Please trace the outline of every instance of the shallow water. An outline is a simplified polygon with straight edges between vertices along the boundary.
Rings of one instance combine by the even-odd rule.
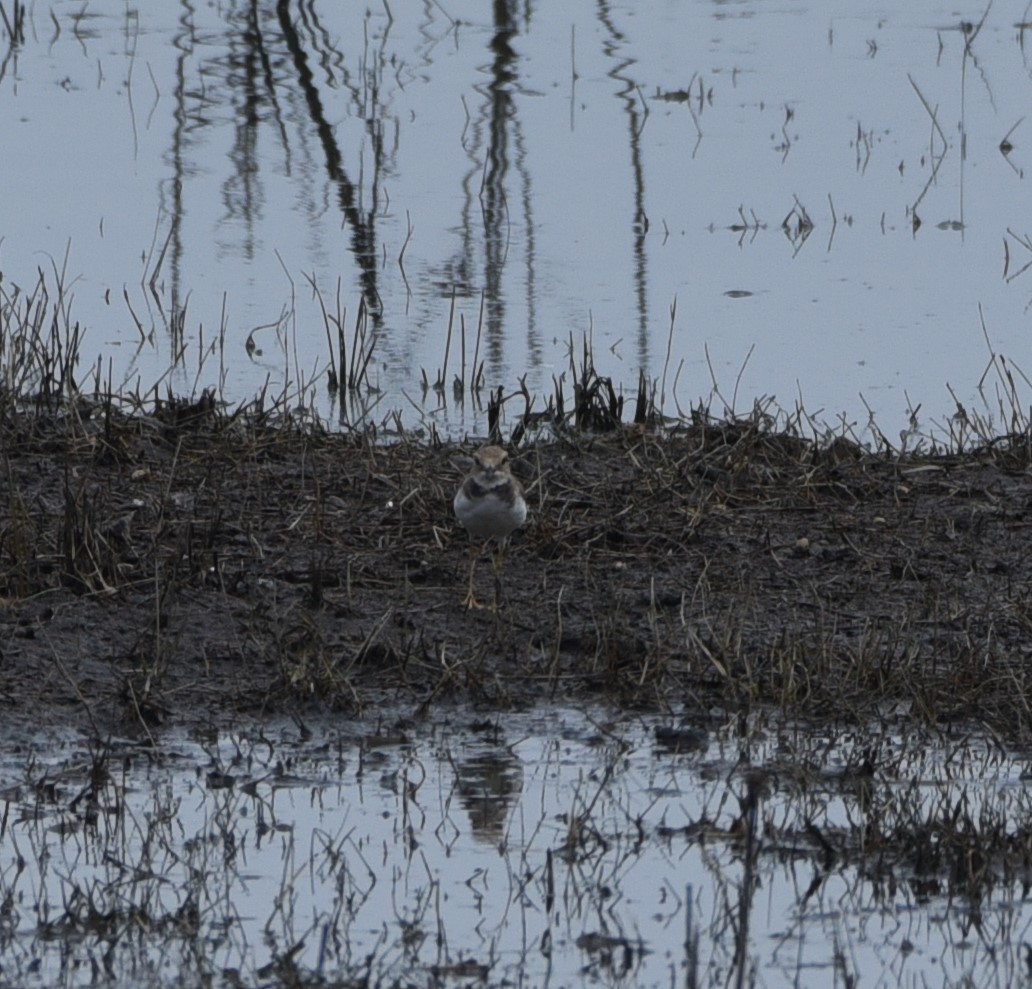
[[[865,434],[869,407],[894,443],[918,406],[917,431],[943,426],[956,407],[946,385],[970,411],[997,413],[1006,378],[986,371],[993,352],[1025,365],[1032,250],[1023,222],[1030,77],[1023,12],[1008,6],[761,3],[632,4],[495,4],[496,17],[447,5],[148,5],[60,0],[27,13],[23,40],[0,56],[0,128],[5,134],[5,195],[0,203],[0,264],[5,292],[31,291],[42,268],[53,298],[64,282],[62,318],[85,329],[80,376],[99,359],[105,384],[145,392],[160,380],[181,393],[218,385],[233,402],[317,380],[317,393],[305,397],[324,418],[361,417],[364,410],[336,406],[321,377],[337,352],[336,319],[350,341],[362,297],[375,312],[374,421],[399,408],[407,425],[456,434],[485,427],[481,408],[452,396],[451,381],[483,360],[485,387],[514,387],[520,375],[540,395],[569,367],[568,343],[590,336],[598,369],[633,391],[640,371],[662,384],[666,411],[704,399],[742,411],[763,395]],[[421,369],[445,390],[421,394]],[[454,332],[445,372],[447,329],[454,297]]]
[[[942,737],[934,747],[880,728],[835,735],[753,723],[743,737],[731,723],[708,730],[609,713],[559,710],[394,726],[265,724],[203,738],[167,737],[154,748],[116,739],[104,754],[81,738],[20,740],[4,757],[0,842],[3,981],[25,985],[181,985],[211,977],[218,984],[288,981],[293,973],[368,976],[372,984],[459,977],[488,984],[734,985],[739,968],[762,985],[788,986],[817,977],[822,984],[1014,984],[1024,971],[1023,949],[1032,916],[1025,887],[1032,818],[1022,759],[1008,757],[983,739]],[[969,827],[992,868],[969,855],[963,868],[933,856]],[[927,838],[923,867],[913,850]]]

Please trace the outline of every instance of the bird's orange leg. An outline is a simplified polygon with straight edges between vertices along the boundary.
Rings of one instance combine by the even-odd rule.
[[[499,606],[502,596],[502,578],[501,580],[502,566],[506,558],[506,540],[499,543],[496,553],[492,554],[492,570],[494,578],[494,606],[492,610],[496,610]]]
[[[471,542],[469,577],[467,594],[462,603],[464,608],[469,609],[483,609],[485,606],[478,602],[475,596],[474,585],[476,563],[483,547]]]

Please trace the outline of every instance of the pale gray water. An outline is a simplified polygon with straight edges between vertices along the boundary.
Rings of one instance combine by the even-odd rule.
[[[363,293],[380,310],[373,375],[384,391],[376,415],[398,408],[411,428],[430,421],[451,435],[484,429],[475,409],[419,395],[420,368],[433,379],[442,364],[452,292],[458,296],[448,382],[459,369],[458,321],[465,318],[470,352],[483,295],[485,384],[512,387],[524,372],[531,390],[545,394],[568,365],[567,342],[590,335],[598,368],[633,390],[639,370],[666,382],[666,411],[719,393],[740,412],[764,395],[823,418],[866,424],[865,401],[894,441],[919,403],[922,429],[955,411],[946,385],[971,409],[986,409],[977,388],[993,351],[1027,367],[1032,246],[1026,226],[1030,75],[1025,37],[1026,5],[758,2],[511,4],[479,9],[460,4],[283,5],[207,4],[60,1],[29,10],[24,39],[0,62],[0,112],[4,190],[0,205],[0,268],[7,293],[64,266],[71,319],[86,327],[83,362],[111,361],[115,384],[146,391],[174,364],[173,325],[181,318],[186,353],[169,380],[179,393],[219,384],[231,400],[251,398],[266,382],[292,392],[327,368],[329,347],[310,277],[331,311],[346,309],[349,334]],[[320,386],[315,409],[330,421],[340,413]],[[670,310],[676,298],[677,314],[667,363]],[[814,226],[800,237],[800,207]],[[153,337],[141,346],[136,318]],[[225,346],[200,359],[220,334]]]
[[[736,985],[736,925],[746,916],[745,985],[951,985],[1008,986],[1020,983],[1032,912],[1019,868],[982,886],[973,901],[943,863],[922,875],[909,855],[887,870],[895,849],[857,850],[856,838],[871,826],[934,847],[968,826],[1019,855],[1032,820],[1022,761],[1002,754],[987,740],[943,737],[934,747],[877,726],[830,735],[755,722],[740,737],[736,718],[710,728],[691,752],[674,754],[656,740],[655,728],[677,722],[562,710],[476,718],[457,712],[401,731],[347,719],[313,727],[306,740],[294,724],[259,724],[202,740],[166,735],[156,750],[114,741],[93,819],[88,798],[92,756],[83,739],[22,739],[0,766],[0,935],[4,985],[88,985],[104,972],[110,986],[196,984],[206,972],[219,984],[254,984],[272,976],[263,968],[289,953],[297,969],[327,976],[366,971],[372,985],[429,981],[432,972],[471,962],[483,967],[489,985],[690,985],[687,934],[692,931],[698,985]],[[759,780],[754,894],[748,898],[740,823],[751,774]],[[846,771],[869,748],[877,764],[870,780],[851,778]],[[981,869],[976,855],[960,871]]]

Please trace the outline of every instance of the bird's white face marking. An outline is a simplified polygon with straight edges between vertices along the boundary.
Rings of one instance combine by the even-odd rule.
[[[491,489],[514,483],[510,471],[507,452],[497,447],[490,446],[479,449],[474,455],[476,468],[470,475],[480,487]]]
[[[508,452],[501,448],[496,446],[486,446],[479,449],[474,455],[474,459],[478,466],[486,470],[496,470],[501,468],[508,463]]]

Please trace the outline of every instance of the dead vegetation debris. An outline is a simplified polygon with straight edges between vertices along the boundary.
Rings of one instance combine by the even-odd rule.
[[[0,485],[0,701],[10,714],[141,726],[312,706],[357,709],[386,697],[421,708],[449,697],[502,706],[584,694],[657,709],[740,711],[771,704],[795,716],[864,720],[891,706],[933,725],[976,721],[1015,741],[1030,736],[1031,558],[1027,550],[1032,482],[1024,445],[1000,443],[961,455],[876,456],[843,439],[825,447],[767,427],[761,416],[717,422],[701,417],[663,434],[640,424],[591,438],[529,444],[517,452],[516,469],[527,487],[532,517],[506,553],[496,613],[468,613],[460,608],[467,541],[449,508],[457,478],[446,446],[268,427],[202,402],[188,414],[17,416],[4,427]]]

